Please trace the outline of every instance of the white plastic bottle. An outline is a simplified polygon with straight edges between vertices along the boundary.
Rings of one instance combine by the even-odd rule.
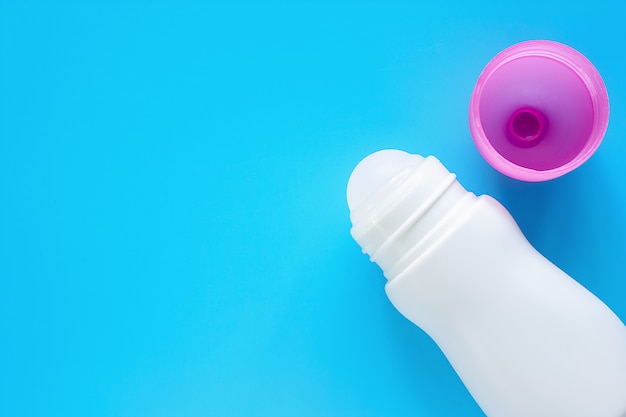
[[[535,250],[525,238],[506,209],[490,196],[477,196],[465,190],[437,159],[393,150],[384,150],[372,154],[359,163],[350,177],[347,193],[353,237],[381,268],[388,280],[385,288],[391,302],[401,313],[431,336],[441,349],[485,414],[490,417],[626,417],[626,327],[606,305]]]

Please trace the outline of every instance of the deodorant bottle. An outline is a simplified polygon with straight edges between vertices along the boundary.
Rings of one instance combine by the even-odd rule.
[[[530,245],[507,210],[494,199],[486,195],[478,196],[465,190],[451,173],[434,156],[424,157],[395,150],[383,150],[368,156],[357,165],[349,179],[347,196],[352,224],[351,234],[362,248],[381,268],[388,281],[385,288],[390,301],[403,315],[426,332],[439,346],[475,400],[488,417],[626,417],[626,327],[604,303],[544,257]]]

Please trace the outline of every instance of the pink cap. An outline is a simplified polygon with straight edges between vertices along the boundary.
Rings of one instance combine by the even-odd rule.
[[[568,173],[584,163],[593,154],[600,144],[608,127],[609,105],[607,91],[600,75],[591,62],[571,47],[552,41],[526,41],[512,46],[501,52],[489,62],[480,75],[471,97],[469,109],[469,123],[474,142],[482,156],[497,170],[510,177],[526,181],[541,181],[553,179]]]

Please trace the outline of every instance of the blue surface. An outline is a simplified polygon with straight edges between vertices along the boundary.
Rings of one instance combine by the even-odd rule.
[[[623,163],[626,158],[626,59],[623,53],[624,2],[437,2],[216,3],[161,1],[38,2],[0,0],[0,416],[483,416],[432,340],[393,309],[383,291],[385,279],[351,239],[344,186],[355,163],[372,151],[388,147],[438,156],[472,192],[492,194],[507,206],[535,247],[603,299],[622,319],[626,319],[626,186]],[[555,39],[584,52],[603,75],[611,101],[612,117],[605,141],[591,160],[571,174],[549,183],[527,184],[504,178],[483,161],[471,143],[466,119],[469,95],[482,68],[501,48],[529,38]]]

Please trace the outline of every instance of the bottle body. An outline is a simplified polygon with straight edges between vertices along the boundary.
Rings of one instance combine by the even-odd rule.
[[[409,162],[375,193],[356,207],[351,207],[352,234],[365,251],[380,265],[389,281],[385,288],[391,302],[402,314],[425,331],[437,343],[486,415],[492,417],[626,417],[626,327],[605,304],[535,250],[526,239],[509,213],[492,197],[469,194],[435,158],[428,158]]]
[[[489,417],[552,417],[557,416],[580,417],[622,417],[626,410],[626,329],[614,313],[597,298],[541,255],[528,243],[509,214],[494,199],[479,196],[471,214],[451,233],[396,279],[387,283],[386,291],[392,303],[401,313],[428,333],[442,350],[474,398]]]

